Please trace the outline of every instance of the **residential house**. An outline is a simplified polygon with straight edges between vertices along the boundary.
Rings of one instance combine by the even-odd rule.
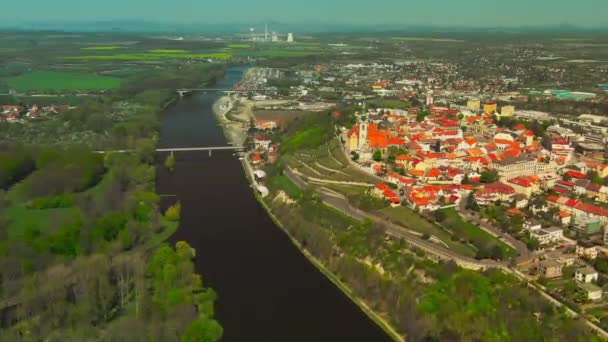
[[[578,286],[586,292],[588,301],[589,300],[594,301],[600,300],[602,298],[603,294],[602,288],[598,286],[591,283],[578,283]]]
[[[268,150],[272,142],[269,136],[265,134],[256,134],[254,137],[254,144],[256,149],[267,150]]]
[[[562,276],[562,264],[561,264],[554,260],[544,260],[539,263],[538,270],[540,274],[546,278],[557,278]]]
[[[569,212],[565,210],[561,210],[554,214],[554,215],[553,219],[560,224],[565,226],[569,225],[572,221],[572,214]]]
[[[534,175],[528,175],[526,176],[521,176],[514,178],[510,179],[507,183],[512,187],[513,187],[516,193],[524,195],[529,198],[534,193],[540,192],[540,185],[539,178]]]
[[[529,232],[536,231],[542,229],[542,227],[541,223],[534,221],[525,221],[523,224],[523,230],[526,231],[531,231]]]
[[[378,182],[371,191],[371,195],[375,197],[384,199],[390,202],[392,206],[399,206],[400,202],[398,194],[387,184],[383,182]]]
[[[580,268],[575,271],[575,279],[580,282],[585,283],[597,282],[598,278],[598,272],[594,269],[591,267],[587,266],[587,267]]]
[[[483,188],[479,190],[474,193],[474,197],[476,201],[479,205],[485,205],[492,204],[498,201],[512,201],[515,195],[515,190],[510,186],[503,183],[497,182],[495,183],[487,184],[483,186]]]
[[[576,252],[577,256],[590,260],[594,260],[598,257],[598,252],[597,247],[593,244],[589,242],[585,241],[579,241],[577,244],[576,248]]]
[[[530,232],[530,236],[535,239],[538,240],[541,245],[545,245],[557,242],[563,240],[563,229],[556,227],[550,227],[550,228],[534,230]]]

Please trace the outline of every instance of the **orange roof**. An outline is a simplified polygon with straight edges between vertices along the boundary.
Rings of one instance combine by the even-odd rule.
[[[437,177],[441,175],[441,171],[440,170],[436,168],[433,168],[429,170],[427,174],[427,177]]]
[[[479,148],[471,148],[466,150],[466,153],[471,156],[480,156],[484,154],[484,152]]]
[[[357,124],[351,128],[347,134],[347,138],[348,136],[349,138],[353,135],[359,135],[359,125]]]
[[[522,211],[520,209],[516,208],[511,208],[507,210],[507,213],[511,215],[515,215],[522,214]]]
[[[467,115],[466,120],[469,124],[474,123],[474,122],[479,120],[480,118],[481,120],[481,116],[468,116]]]
[[[411,169],[407,171],[407,173],[412,175],[415,176],[422,176],[424,175],[424,171],[422,170]]]
[[[512,144],[512,141],[505,139],[494,139],[494,142],[498,144],[504,144],[508,145]]]

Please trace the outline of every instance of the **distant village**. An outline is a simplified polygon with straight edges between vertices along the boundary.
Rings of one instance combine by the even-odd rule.
[[[56,105],[40,106],[33,104],[28,106],[22,105],[9,105],[0,105],[0,122],[15,123],[20,122],[20,123],[56,114],[66,110],[70,107],[67,105]]]

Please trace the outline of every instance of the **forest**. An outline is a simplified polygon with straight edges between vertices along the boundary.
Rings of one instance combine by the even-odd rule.
[[[195,273],[193,260],[197,252],[183,241],[172,246],[164,243],[179,226],[181,203],[175,202],[167,207],[161,204],[155,188],[156,168],[155,149],[159,126],[159,114],[175,97],[171,90],[178,87],[211,82],[224,72],[221,65],[195,65],[179,67],[169,67],[129,78],[114,92],[87,99],[74,108],[44,122],[0,126],[0,303],[1,341],[218,341],[224,332],[214,317],[215,291],[205,287],[202,277]],[[132,153],[112,153],[116,149],[131,149]],[[84,131],[95,139],[82,139]],[[106,154],[93,150],[106,148]]]

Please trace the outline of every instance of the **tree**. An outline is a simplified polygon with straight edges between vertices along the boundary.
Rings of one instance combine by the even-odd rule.
[[[481,177],[480,179],[482,183],[493,183],[498,181],[499,179],[499,174],[497,170],[493,169],[494,170],[488,170],[481,173]]]
[[[169,207],[165,213],[165,218],[170,221],[179,221],[181,212],[181,204],[182,203],[178,202],[172,206]]]
[[[527,242],[526,243],[528,249],[532,251],[533,251],[537,250],[540,246],[540,242],[537,239],[533,238],[529,238]]]
[[[596,184],[603,185],[604,183],[604,179],[600,177],[598,173],[595,171],[589,171],[587,174],[587,179]]]
[[[447,217],[447,216],[444,211],[440,210],[436,210],[434,213],[434,215],[435,221],[439,222],[443,222]]]
[[[212,342],[219,341],[223,334],[223,329],[216,320],[200,317],[190,323],[181,337],[180,342]]]
[[[473,194],[469,194],[467,197],[466,204],[466,209],[471,210],[477,211],[479,208],[478,204],[477,203]]]
[[[172,153],[168,155],[165,160],[165,166],[169,171],[173,172],[176,164],[176,161],[173,153]]]
[[[421,122],[425,120],[425,119],[429,114],[429,112],[427,111],[421,111],[417,113],[416,118],[417,122]]]
[[[135,149],[140,161],[150,164],[154,161],[155,149],[155,142],[151,139],[145,138],[141,138],[137,140]]]
[[[382,152],[378,149],[374,151],[372,157],[373,160],[378,162],[382,160]]]

